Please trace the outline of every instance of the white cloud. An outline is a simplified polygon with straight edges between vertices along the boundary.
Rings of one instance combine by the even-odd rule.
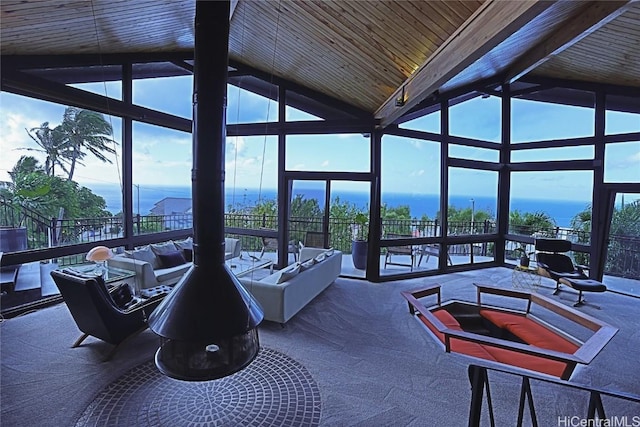
[[[413,146],[418,149],[422,149],[422,148],[424,145],[424,141],[420,140],[412,139],[408,139],[409,144]]]
[[[44,163],[46,156],[42,153],[24,150],[23,148],[38,148],[37,144],[27,135],[26,129],[37,127],[42,123],[38,119],[14,112],[10,112],[7,108],[0,108],[0,126],[1,132],[0,136],[1,140],[0,151],[0,181],[11,181],[8,173],[22,156],[29,155]]]

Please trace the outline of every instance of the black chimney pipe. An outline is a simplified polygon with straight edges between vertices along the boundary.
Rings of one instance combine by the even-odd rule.
[[[156,354],[155,361],[159,370],[169,377],[191,381],[202,381],[220,378],[235,373],[248,365],[258,355],[259,345],[257,327],[264,317],[258,304],[225,265],[224,248],[224,169],[226,133],[226,99],[230,1],[220,1],[196,1],[193,112],[193,159],[192,182],[194,244],[193,265],[171,292],[149,318],[150,329],[161,337],[161,345]]]

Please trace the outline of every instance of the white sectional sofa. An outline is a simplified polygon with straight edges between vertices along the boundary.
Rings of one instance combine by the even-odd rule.
[[[126,251],[122,254],[117,255],[108,261],[108,265],[135,272],[136,288],[141,289],[151,288],[162,285],[172,286],[176,284],[192,264],[192,257],[193,243],[192,238],[179,241],[169,241],[157,244],[146,245],[131,251]],[[240,255],[241,247],[240,240],[231,238],[225,238],[225,259],[230,259]],[[182,259],[177,253],[182,254]]]
[[[289,320],[331,284],[340,275],[342,260],[342,253],[336,250],[305,247],[301,250],[299,261],[275,273],[260,280],[253,280],[249,277],[242,277],[238,279],[245,289],[251,293],[261,306],[264,312],[265,320],[276,322],[283,324]]]

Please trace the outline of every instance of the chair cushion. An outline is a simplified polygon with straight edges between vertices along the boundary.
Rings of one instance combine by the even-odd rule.
[[[576,269],[571,259],[567,255],[561,254],[537,253],[536,258],[539,262],[546,264],[551,271],[558,273],[570,273],[576,271]]]
[[[567,367],[566,363],[534,355],[525,354],[517,351],[493,347],[486,345],[482,347],[498,362],[518,367],[548,374],[557,377],[561,377]]]
[[[508,313],[485,309],[480,311],[480,315],[499,327],[507,330],[530,345],[550,350],[571,354],[575,353],[579,347],[568,340],[552,331],[535,321],[522,315],[512,313]]]
[[[454,338],[450,338],[451,351],[458,353],[493,361],[495,358],[488,352],[484,348],[481,344],[462,340]],[[461,331],[462,329],[456,319],[447,311],[443,309],[439,309],[434,311],[433,310],[433,315],[441,321],[446,328]],[[418,316],[423,323],[436,335],[441,342],[445,343],[444,335],[436,329],[434,325],[429,322],[423,315],[419,314]]]
[[[110,295],[115,305],[121,309],[125,309],[133,303],[135,303],[133,293],[130,287],[127,283],[123,283],[111,291]]]
[[[183,254],[182,250],[178,250],[174,251],[171,251],[159,254],[158,257],[159,258],[163,268],[169,268],[180,265],[185,264],[187,261]]]
[[[560,278],[560,283],[567,285],[579,291],[600,292],[605,292],[607,289],[606,285],[598,281],[592,279],[572,278],[566,277]]]
[[[451,351],[469,356],[481,358],[486,360],[495,361],[509,365],[544,373],[558,377],[562,377],[567,365],[566,363],[549,359],[534,355],[525,354],[519,351],[499,348],[486,344],[481,344],[462,340],[455,338],[450,338],[450,343]],[[434,316],[440,320],[447,328],[454,330],[462,330],[458,322],[450,313],[443,309],[433,311]],[[424,316],[418,315],[424,324],[444,343],[444,334],[440,333]]]

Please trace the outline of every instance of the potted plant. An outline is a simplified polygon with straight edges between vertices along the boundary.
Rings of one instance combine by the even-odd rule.
[[[352,236],[352,259],[355,268],[363,270],[366,269],[368,246],[368,216],[363,213],[357,213],[354,218],[351,226]]]
[[[519,254],[520,258],[520,266],[523,267],[529,267],[530,261],[529,255],[526,251],[526,244],[522,243],[520,243],[520,247],[517,248],[512,251],[516,254]]]

